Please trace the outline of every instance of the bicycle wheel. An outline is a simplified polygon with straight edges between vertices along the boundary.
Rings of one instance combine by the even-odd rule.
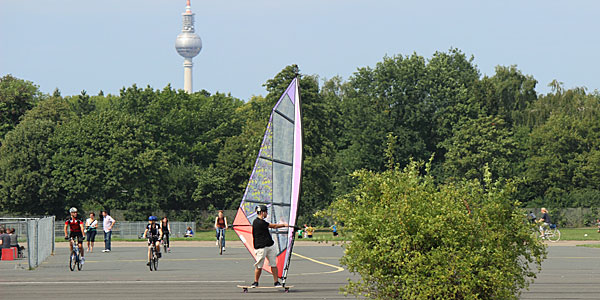
[[[556,227],[555,229],[551,230],[549,234],[548,235],[548,239],[552,242],[556,242],[560,240],[561,233],[560,232]]]
[[[82,267],[81,259],[78,255],[77,258],[77,267],[78,271],[81,271]]]
[[[154,248],[152,248],[151,251],[150,258],[150,262],[149,267],[150,271],[153,271],[154,264],[153,261],[155,256],[154,252]]]
[[[70,270],[73,271],[75,270],[75,266],[77,262],[77,258],[75,253],[73,251],[70,256],[70,260],[69,265]]]
[[[219,254],[222,255],[223,251],[223,238],[222,233],[219,237],[218,248],[219,246]]]
[[[152,263],[154,266],[154,270],[157,271],[158,269],[158,264],[159,258],[155,255],[153,259],[153,263]]]

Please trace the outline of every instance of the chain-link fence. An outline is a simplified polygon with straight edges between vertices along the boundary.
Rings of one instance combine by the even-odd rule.
[[[24,246],[20,243],[26,241],[26,256],[30,269],[36,268],[38,266],[47,258],[54,253],[55,245],[55,231],[53,230],[55,227],[55,219],[54,215],[49,217],[37,218],[0,218],[0,226],[7,228],[14,228],[17,235],[20,246]]]
[[[148,222],[121,222],[117,221],[114,226],[112,232],[112,238],[133,239],[141,239]],[[171,230],[170,235],[172,237],[183,237],[188,227],[190,227],[195,233],[196,229],[195,222],[169,222]],[[64,236],[64,222],[60,222],[55,225],[55,231],[57,236]],[[102,221],[98,221],[98,232],[100,236],[104,233]]]

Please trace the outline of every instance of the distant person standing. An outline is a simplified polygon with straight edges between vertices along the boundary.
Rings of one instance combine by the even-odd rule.
[[[111,243],[112,229],[114,225],[117,222],[109,215],[108,215],[107,211],[102,211],[104,236],[105,248],[102,252],[110,252],[111,250]]]
[[[313,234],[315,230],[312,226],[313,225],[309,225],[306,229],[307,234],[307,238],[312,238],[313,236]]]
[[[87,252],[93,252],[93,250],[95,239],[97,232],[98,221],[95,218],[95,213],[91,212],[88,219],[86,219],[85,228],[87,239]]]

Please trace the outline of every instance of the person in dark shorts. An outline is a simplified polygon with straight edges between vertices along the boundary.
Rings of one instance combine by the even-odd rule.
[[[266,257],[268,259],[274,279],[274,286],[279,287],[282,285],[278,280],[278,270],[276,260],[278,250],[271,236],[269,229],[272,228],[279,228],[288,227],[288,223],[276,224],[271,224],[265,221],[268,214],[267,207],[264,205],[260,205],[256,207],[257,217],[253,222],[252,226],[253,242],[256,257],[254,282],[252,283],[251,287],[258,287],[258,282],[261,274],[265,259]]]
[[[91,212],[89,216],[85,223],[85,231],[87,239],[87,251],[89,252],[93,252],[93,250],[95,239],[97,232],[98,221],[95,218],[95,213]]]
[[[151,248],[153,244],[157,246],[157,255],[160,259],[161,255],[160,248],[160,238],[162,235],[162,231],[160,226],[161,225],[157,223],[158,219],[156,216],[149,216],[149,222],[143,235],[143,237],[148,239],[148,260],[147,265],[150,266],[151,254]]]
[[[73,242],[76,241],[78,246],[81,257],[81,264],[84,264],[85,260],[84,259],[84,254],[82,242],[83,242],[84,223],[78,218],[78,212],[77,208],[73,207],[69,210],[71,217],[65,222],[64,229],[65,239],[74,238],[70,243],[70,250],[73,251]],[[68,233],[67,228],[71,231]]]
[[[169,237],[171,230],[168,218],[165,216],[162,220],[160,226],[162,230],[162,238],[165,243],[166,248],[167,246],[167,251],[170,252],[170,242]]]

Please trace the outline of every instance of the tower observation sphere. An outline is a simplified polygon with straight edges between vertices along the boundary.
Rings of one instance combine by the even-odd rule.
[[[193,68],[192,58],[199,54],[202,48],[202,42],[199,36],[195,33],[194,24],[194,13],[191,12],[190,0],[187,1],[186,11],[182,14],[183,18],[183,25],[182,32],[177,37],[175,43],[175,47],[179,55],[184,56],[184,90],[189,93],[193,93],[192,82],[192,66]]]

